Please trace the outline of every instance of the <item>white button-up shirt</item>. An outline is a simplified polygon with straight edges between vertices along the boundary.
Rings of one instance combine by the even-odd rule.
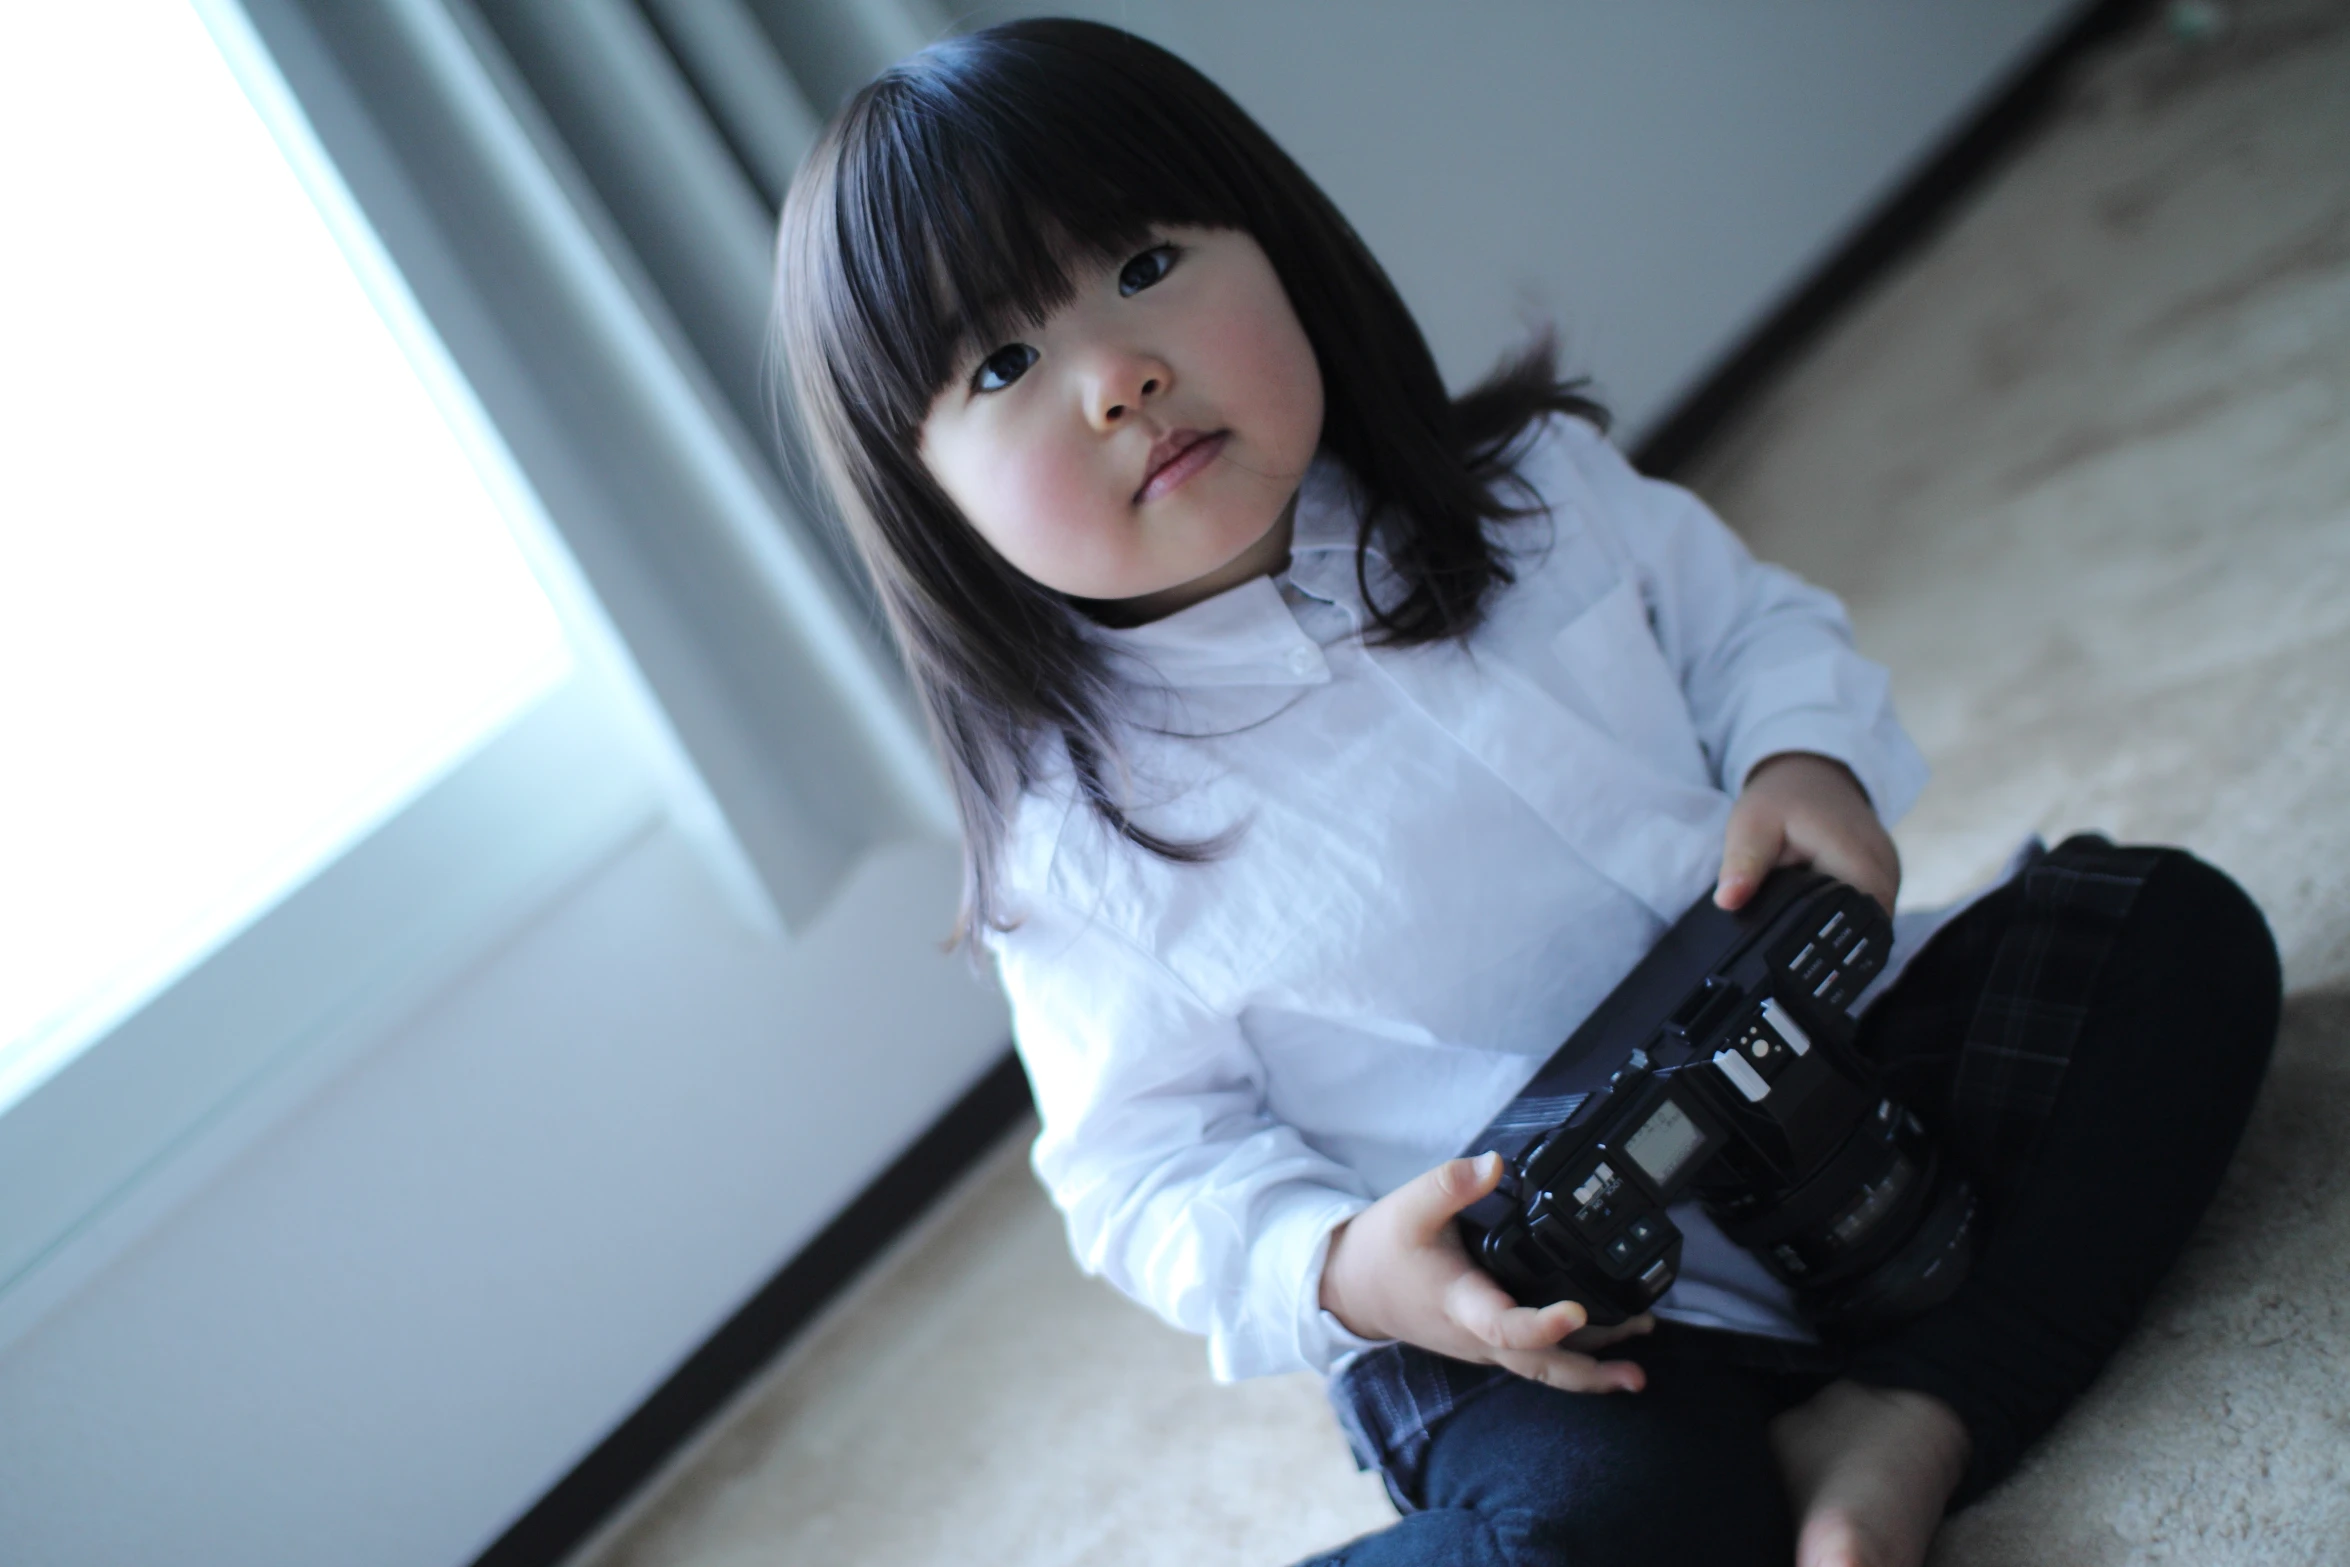
[[[1120,781],[1137,825],[1174,840],[1231,839],[1205,864],[1170,863],[1115,838],[1077,797],[1063,768],[1021,802],[1004,860],[1008,931],[990,937],[1043,1120],[1033,1164],[1065,1216],[1078,1263],[1207,1341],[1221,1379],[1332,1366],[1366,1345],[1319,1307],[1319,1280],[1331,1230],[1379,1196],[1459,1151],[1716,876],[1733,793],[1759,761],[1783,751],[1816,752],[1847,764],[1888,821],[1914,801],[1926,766],[1893,717],[1884,670],[1856,656],[1837,601],[1750,554],[1693,495],[1641,477],[1587,424],[1552,419],[1520,467],[1547,512],[1503,528],[1516,574],[1467,641],[1394,649],[1370,645],[1355,561],[1358,510],[1344,475],[1325,458],[1300,492],[1290,568],[1105,640],[1136,683]],[[1659,1315],[1748,1331],[1801,1335],[1783,1289],[1686,1204],[1684,1270]],[[1380,602],[1396,592],[1375,550],[1365,570]]]

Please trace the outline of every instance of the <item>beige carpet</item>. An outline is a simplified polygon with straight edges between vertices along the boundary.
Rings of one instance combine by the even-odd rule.
[[[1928,901],[1979,879],[2022,834],[2084,828],[2185,843],[2239,875],[2271,914],[2293,991],[2274,1075],[2224,1194],[2135,1340],[2018,1476],[1945,1530],[1936,1564],[2350,1562],[2350,698],[2350,3],[2230,7],[2218,38],[2194,45],[2157,26],[2095,64],[2057,124],[1776,390],[1697,482],[1761,549],[1847,594],[1866,649],[1893,666],[1898,698],[1938,777],[1900,834],[1912,898]],[[1077,1275],[1015,1143],[764,1379],[584,1559],[598,1567],[996,1563],[1033,1567],[1279,1564],[1387,1521],[1377,1485],[1356,1474],[1310,1380],[1213,1387],[1198,1347]]]

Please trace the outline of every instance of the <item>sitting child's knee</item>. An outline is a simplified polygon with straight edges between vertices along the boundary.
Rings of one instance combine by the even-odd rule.
[[[2132,907],[2128,922],[2180,952],[2203,979],[2224,983],[2230,978],[2255,981],[2255,988],[2275,989],[2278,953],[2265,918],[2248,893],[2224,872],[2182,849],[2167,850]]]

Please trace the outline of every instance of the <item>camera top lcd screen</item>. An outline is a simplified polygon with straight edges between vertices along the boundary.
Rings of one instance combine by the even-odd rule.
[[[1705,1142],[1705,1132],[1672,1100],[1666,1099],[1644,1125],[1623,1144],[1624,1152],[1632,1158],[1657,1186],[1662,1187],[1672,1180]]]

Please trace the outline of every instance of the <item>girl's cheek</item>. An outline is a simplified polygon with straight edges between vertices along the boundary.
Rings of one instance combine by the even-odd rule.
[[[1205,351],[1224,372],[1220,382],[1240,405],[1230,410],[1248,420],[1263,447],[1289,470],[1278,477],[1287,481],[1302,473],[1318,445],[1324,408],[1320,371],[1311,346],[1286,297],[1274,289],[1238,292],[1220,310],[1207,314]]]
[[[991,499],[998,538],[990,538],[1015,568],[1050,587],[1088,597],[1117,597],[1122,584],[1121,532],[1087,466],[1073,455],[1043,444],[1028,444],[1008,451],[997,475],[996,493]]]
[[[989,546],[1022,573],[1053,586],[1051,562],[1063,552],[1054,535],[1060,483],[1020,426],[1019,420],[984,414],[943,421],[927,432],[921,457],[948,496]]]

